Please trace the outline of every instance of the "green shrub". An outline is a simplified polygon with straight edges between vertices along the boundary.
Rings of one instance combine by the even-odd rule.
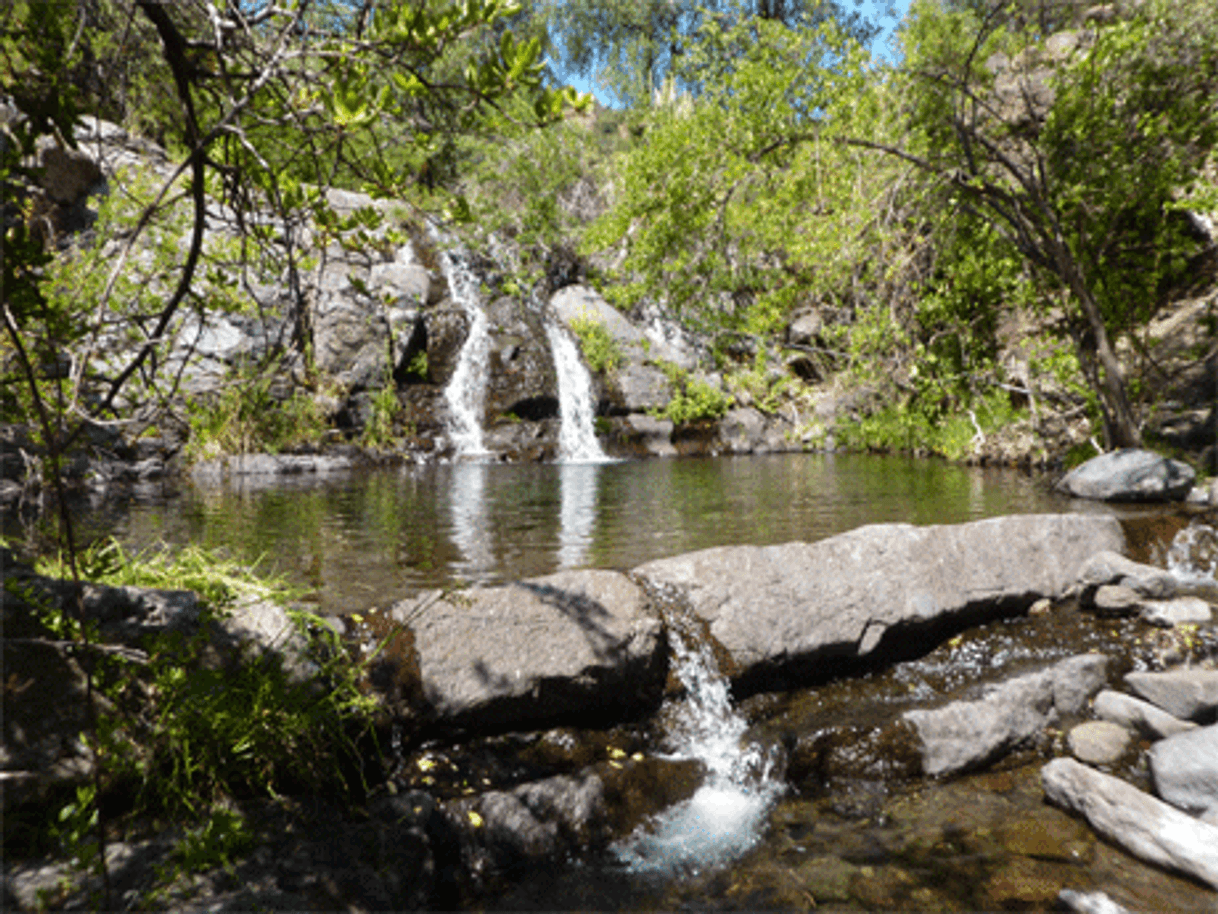
[[[589,368],[596,373],[604,374],[614,371],[624,363],[625,358],[619,345],[601,321],[588,315],[581,315],[571,320],[569,325],[579,341],[582,354]]]
[[[273,375],[268,374],[251,378],[238,378],[215,396],[196,399],[188,404],[190,436],[184,453],[193,462],[230,454],[277,453],[321,440],[328,426],[321,409],[309,394],[295,393],[283,400],[272,395]]]

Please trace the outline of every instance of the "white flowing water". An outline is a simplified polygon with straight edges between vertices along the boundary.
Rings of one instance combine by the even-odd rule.
[[[1182,583],[1195,585],[1214,584],[1218,574],[1218,531],[1205,523],[1196,522],[1176,533],[1168,550],[1166,560],[1167,569]]]
[[[727,679],[719,672],[708,646],[671,626],[677,673],[687,693],[673,714],[668,739],[673,757],[699,759],[707,769],[706,779],[692,797],[668,809],[613,848],[618,859],[634,872],[692,876],[706,869],[720,867],[742,856],[760,840],[769,809],[783,789],[768,753],[758,744],[741,744],[748,724],[732,708]]]
[[[445,391],[448,408],[448,432],[458,457],[474,457],[487,455],[483,439],[482,417],[489,370],[490,342],[487,317],[481,305],[478,292],[479,283],[468,264],[464,250],[453,250],[450,241],[434,230],[442,271],[448,283],[453,300],[465,311],[470,321],[468,334],[459,355],[457,367]]]
[[[595,433],[595,412],[590,375],[580,356],[576,343],[565,329],[555,322],[547,321],[545,327],[552,351],[558,382],[561,422],[559,440],[559,461],[565,463],[606,462],[610,460],[601,447]]]

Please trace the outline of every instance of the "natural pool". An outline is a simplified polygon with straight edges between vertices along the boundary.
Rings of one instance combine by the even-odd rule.
[[[1001,514],[1107,510],[1053,494],[1044,480],[1014,471],[956,466],[940,462],[891,457],[796,454],[748,457],[636,461],[599,464],[451,464],[341,473],[328,477],[243,477],[226,486],[183,486],[178,492],[149,492],[78,516],[85,536],[112,534],[129,546],[194,543],[224,550],[245,561],[259,560],[307,588],[321,611],[329,613],[360,611],[432,587],[463,583],[497,583],[576,567],[629,568],[651,559],[716,545],[812,541],[869,523],[951,524]]]

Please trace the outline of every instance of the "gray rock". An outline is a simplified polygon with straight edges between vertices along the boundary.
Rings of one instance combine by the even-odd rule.
[[[981,700],[954,702],[939,709],[907,711],[901,716],[914,726],[922,743],[923,769],[930,776],[942,776],[979,768],[1014,750],[1028,746],[1062,714],[1076,713],[1089,695],[1104,683],[1107,658],[1101,655],[1081,655],[1064,661],[1046,670],[1017,677],[992,687]]]
[[[616,414],[633,413],[644,413],[650,410],[662,409],[672,398],[672,389],[667,377],[657,368],[638,359],[630,359],[604,380],[605,397],[609,411]]]
[[[558,380],[552,353],[540,316],[515,298],[501,297],[486,308],[490,336],[489,372],[484,399],[484,427],[508,416],[533,421],[559,417]]]
[[[1190,669],[1181,669],[1167,672],[1132,672],[1126,675],[1125,681],[1135,693],[1178,718],[1185,720],[1199,720],[1212,719],[1218,706],[1218,670]]]
[[[651,614],[643,591],[622,574],[609,570],[570,571],[502,586],[449,592],[433,591],[392,606],[392,617],[414,631],[419,675],[428,710],[439,717],[493,729],[549,725],[577,715],[587,719],[625,716],[654,706],[663,688],[666,654],[661,622]]]
[[[38,180],[49,198],[59,204],[73,204],[102,179],[101,169],[91,156],[82,150],[59,146],[52,141],[41,144],[39,159],[43,172]]]
[[[1189,465],[1145,450],[1123,449],[1095,457],[1068,473],[1058,484],[1059,489],[1076,497],[1107,501],[1138,502],[1178,501],[1187,497],[1195,480],[1195,473]]]
[[[1099,834],[1145,861],[1185,873],[1218,889],[1218,828],[1200,821],[1116,778],[1096,771],[1072,759],[1059,757],[1042,768],[1042,784],[1050,802],[1083,815]]]
[[[726,648],[738,670],[737,679],[747,674],[764,687],[801,675],[823,657],[865,657],[877,648],[887,633],[906,642],[922,626],[1007,612],[1024,612],[1040,597],[1060,598],[1075,581],[1086,558],[1101,549],[1122,549],[1124,537],[1117,519],[1108,516],[1078,515],[1006,516],[953,526],[916,527],[902,524],[867,526],[811,544],[719,547],[647,563],[635,569],[636,576],[653,585],[676,588],[709,625],[711,635]]]
[[[632,414],[609,420],[608,443],[613,453],[618,456],[636,456],[671,457],[677,455],[677,450],[672,441],[674,425],[670,420],[657,418],[644,414]]]
[[[1071,754],[1080,761],[1090,764],[1111,764],[1119,760],[1129,747],[1133,736],[1126,728],[1108,721],[1099,720],[1085,722],[1072,728],[1067,737],[1067,746]]]
[[[1082,914],[1132,914],[1128,909],[1114,901],[1102,892],[1084,892],[1068,889],[1062,889],[1058,895],[1058,901],[1069,910]]]
[[[1097,587],[1103,585],[1119,585],[1129,589],[1144,597],[1156,599],[1168,599],[1176,596],[1177,582],[1170,572],[1134,561],[1114,551],[1105,550],[1096,553],[1087,560],[1080,573],[1080,583],[1090,587]]]
[[[1195,729],[1197,724],[1190,721],[1183,721],[1150,703],[1126,694],[1105,689],[1095,698],[1093,709],[1096,716],[1104,720],[1135,730],[1152,739],[1159,739]]]
[[[719,428],[720,438],[727,452],[744,454],[751,453],[761,448],[765,439],[766,425],[765,419],[759,411],[751,407],[730,409],[720,421]]]
[[[1182,624],[1207,623],[1212,620],[1212,611],[1209,603],[1197,597],[1178,597],[1172,600],[1158,601],[1150,601],[1142,605],[1140,612],[1142,618],[1148,623],[1162,627],[1169,628]]]
[[[1141,609],[1141,597],[1131,588],[1120,585],[1111,585],[1105,584],[1096,589],[1092,602],[1092,606],[1096,611],[1106,615],[1134,615]]]
[[[1185,733],[1181,733],[1155,743],[1149,751],[1149,761],[1156,791],[1161,798],[1176,807],[1190,813],[1203,814],[1218,807],[1218,723]]]

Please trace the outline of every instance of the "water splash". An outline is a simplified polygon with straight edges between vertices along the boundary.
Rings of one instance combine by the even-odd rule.
[[[559,461],[565,463],[607,462],[611,459],[604,452],[595,433],[595,412],[590,375],[579,354],[578,347],[567,331],[556,322],[546,321],[545,328],[552,351],[558,382],[561,422],[559,438]]]
[[[1167,553],[1166,566],[1176,579],[1186,584],[1213,585],[1218,577],[1218,531],[1206,524],[1197,522],[1179,531],[1173,539]]]
[[[690,632],[669,626],[676,669],[687,695],[674,710],[668,738],[674,757],[699,759],[707,768],[706,780],[691,798],[670,808],[613,848],[618,859],[634,872],[670,875],[695,875],[704,870],[722,866],[742,856],[760,840],[769,809],[783,789],[772,756],[758,744],[742,744],[747,724],[731,705],[728,680],[720,673],[708,646]]]
[[[468,253],[433,227],[432,234],[437,243],[440,265],[454,300],[469,317],[470,323],[467,337],[459,354],[457,367],[444,393],[448,408],[448,433],[458,457],[474,457],[487,455],[483,437],[482,419],[489,372],[490,339],[487,318],[478,294],[479,283],[468,262]]]

